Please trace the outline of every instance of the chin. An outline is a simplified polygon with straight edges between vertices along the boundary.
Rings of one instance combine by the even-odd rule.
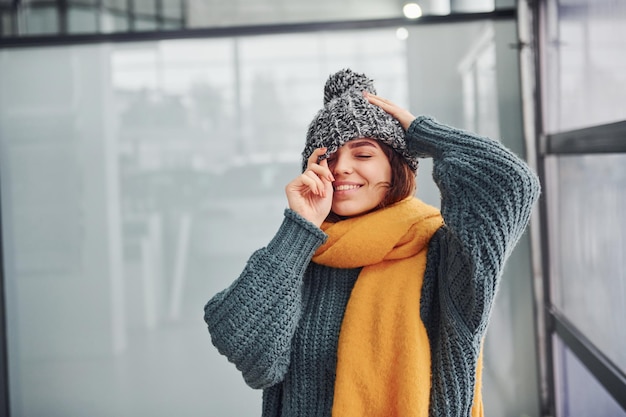
[[[332,212],[337,216],[342,219],[359,216],[370,212],[376,209],[376,207],[353,207],[355,208],[347,207],[338,207],[336,208],[332,208]]]

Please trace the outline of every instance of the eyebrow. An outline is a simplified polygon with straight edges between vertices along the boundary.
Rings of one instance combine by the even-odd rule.
[[[369,140],[355,140],[347,143],[348,147],[351,149],[358,148],[356,147],[370,146],[375,148],[379,147],[373,142]]]

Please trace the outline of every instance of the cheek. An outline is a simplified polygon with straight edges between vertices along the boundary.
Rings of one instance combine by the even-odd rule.
[[[383,199],[390,188],[392,175],[390,167],[382,167],[382,172],[378,171],[376,174],[376,178],[374,182],[374,188],[379,198]]]
[[[391,183],[392,177],[392,173],[391,166],[388,164],[384,164],[386,165],[381,166],[377,172],[378,172],[379,183],[384,183],[388,185],[392,184]]]
[[[390,165],[387,165],[385,169],[385,173],[384,176],[386,181],[390,184],[391,184],[392,180],[392,170]]]

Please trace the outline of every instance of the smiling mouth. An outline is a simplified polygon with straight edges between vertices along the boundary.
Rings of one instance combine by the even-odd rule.
[[[335,191],[344,191],[356,189],[361,187],[361,185],[349,184],[345,184],[343,185],[339,185],[334,188]]]

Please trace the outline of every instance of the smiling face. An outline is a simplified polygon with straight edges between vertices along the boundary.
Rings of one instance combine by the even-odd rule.
[[[349,141],[328,157],[329,167],[335,178],[333,185],[334,190],[331,211],[340,217],[352,217],[368,212],[378,207],[385,197],[390,186],[392,178],[392,169],[388,158],[377,141],[372,139],[359,138]]]

